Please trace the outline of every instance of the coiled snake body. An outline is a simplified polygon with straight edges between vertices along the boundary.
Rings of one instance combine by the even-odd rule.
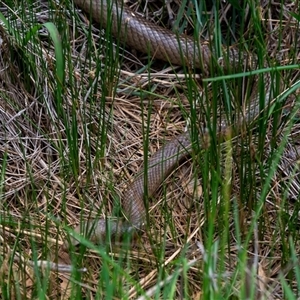
[[[186,64],[193,62],[193,67],[202,68],[204,71],[209,69],[210,60],[213,55],[207,44],[203,42],[197,43],[191,37],[178,36],[170,31],[162,28],[133,13],[130,9],[114,0],[108,5],[107,0],[74,0],[75,4],[87,12],[91,14],[94,20],[106,26],[109,19],[112,25],[111,30],[114,35],[123,42],[132,47],[142,52],[151,54],[153,57],[164,60],[176,65]],[[109,222],[110,232],[119,234],[133,227],[140,228],[145,219],[146,213],[143,198],[145,191],[145,187],[147,187],[147,195],[150,196],[155,192],[165,177],[171,172],[181,159],[187,155],[191,150],[191,141],[189,133],[184,133],[168,143],[160,149],[149,159],[147,169],[142,168],[138,176],[125,192],[122,199],[122,205],[128,221],[121,224],[119,223]],[[86,226],[77,226],[76,232],[90,231],[90,239],[97,243],[104,239],[107,231],[107,220],[103,219],[87,223]],[[250,123],[259,113],[258,104],[258,95],[253,96],[247,112],[247,119]],[[232,48],[229,54],[230,60],[240,61],[239,56],[236,50]],[[267,76],[266,87],[266,94],[269,93],[270,80]],[[78,244],[75,240],[71,239],[71,244]],[[144,182],[144,178],[147,178],[147,182]]]

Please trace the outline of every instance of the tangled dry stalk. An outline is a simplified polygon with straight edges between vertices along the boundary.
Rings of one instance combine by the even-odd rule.
[[[186,125],[186,117],[192,106],[187,96],[186,75],[177,68],[178,74],[174,74],[174,69],[159,62],[155,63],[150,72],[136,73],[148,59],[131,49],[124,50],[122,63],[115,71],[118,77],[114,76],[104,84],[95,84],[97,80],[104,80],[96,77],[97,60],[105,55],[103,36],[96,24],[90,24],[87,17],[79,10],[75,10],[82,23],[77,27],[66,7],[56,6],[58,14],[65,14],[70,44],[67,63],[68,77],[64,93],[64,109],[76,118],[69,120],[74,135],[70,138],[66,124],[60,117],[56,108],[54,78],[54,50],[46,37],[40,44],[41,49],[29,48],[25,50],[34,53],[38,81],[27,83],[32,79],[24,73],[20,50],[5,30],[1,30],[0,73],[0,162],[3,167],[0,186],[1,204],[1,245],[3,256],[1,275],[8,275],[12,256],[19,256],[21,260],[33,259],[36,250],[39,258],[55,257],[55,250],[64,238],[63,222],[71,227],[79,222],[80,217],[87,218],[94,217],[100,212],[111,214],[117,198],[134,176],[145,156],[156,151],[165,141],[182,132]],[[169,267],[188,244],[185,258],[199,262],[189,269],[190,297],[195,299],[201,296],[200,279],[203,258],[205,254],[202,227],[205,222],[205,206],[202,199],[204,186],[196,164],[188,161],[169,177],[150,207],[150,227],[139,239],[130,252],[130,267],[126,267],[143,289],[147,290],[158,282],[157,265],[164,264]],[[269,199],[278,199],[277,203],[271,201],[266,203],[263,212],[265,223],[264,236],[257,236],[256,256],[259,256],[257,290],[269,298],[282,298],[282,290],[278,275],[282,271],[285,276],[291,268],[282,268],[281,237],[273,237],[273,231],[277,226],[278,210],[281,206],[281,187],[286,181],[289,188],[289,209],[286,214],[291,218],[296,214],[299,189],[299,182],[295,165],[298,160],[298,126],[294,125],[277,172],[272,180],[272,194]],[[294,44],[298,36],[296,23],[289,12],[297,12],[298,3],[292,2],[286,3],[284,9],[274,2],[270,5],[260,4],[262,21],[267,29],[268,55],[275,58],[280,53],[282,66],[290,63],[290,49],[297,53],[293,59],[298,59],[298,48]],[[232,168],[232,182],[231,199],[238,199],[241,194],[241,187],[238,163],[246,156],[257,155],[255,142],[249,137],[247,150],[237,146]],[[35,270],[19,262],[13,264],[15,280],[22,280],[21,293],[29,298],[33,288]],[[83,265],[89,266],[89,272],[85,279],[87,286],[85,292],[93,292],[97,287],[100,266],[99,257],[91,251],[85,254]],[[236,266],[238,250],[234,239],[230,239],[223,281],[229,280]],[[50,12],[49,4],[42,1],[30,10],[38,22],[47,22]],[[51,281],[50,297],[57,296],[58,290],[67,297],[66,288],[69,280],[61,274],[54,274],[61,280],[59,285],[55,280]],[[219,14],[222,26],[230,23],[231,4],[223,2]],[[265,153],[261,154],[262,159],[267,160],[274,141],[270,122],[265,143]],[[251,212],[241,207],[241,234],[245,233]],[[286,101],[284,111],[287,116],[294,106],[297,94],[293,94]],[[290,85],[297,81],[299,71],[285,74]],[[195,173],[200,176],[196,178],[198,195],[189,192],[195,180]],[[145,151],[145,129],[149,124],[149,145]],[[126,287],[130,298],[135,298],[137,292],[134,287]],[[202,91],[201,74],[195,74],[194,81]],[[165,248],[162,261],[156,254],[161,245]],[[106,123],[106,140],[101,139],[100,133]],[[278,20],[280,11],[284,12],[284,27]],[[177,296],[181,295],[180,281],[177,282]],[[12,13],[2,4],[1,10],[7,14]],[[206,95],[212,95],[211,86],[207,86]],[[233,215],[230,215],[230,225],[234,231]],[[278,129],[277,136],[279,140],[284,127]],[[261,174],[256,168],[254,177],[260,178]],[[172,3],[173,10],[178,12],[178,4]],[[280,38],[280,49],[273,47]],[[76,139],[76,143],[70,145],[71,138]],[[132,8],[138,9],[139,4],[135,3]],[[152,3],[153,12],[157,3]],[[104,93],[106,102],[102,106]],[[235,141],[238,146],[242,138]],[[49,73],[44,74],[45,66]]]

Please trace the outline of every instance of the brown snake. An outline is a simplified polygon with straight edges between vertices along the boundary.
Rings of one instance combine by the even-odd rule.
[[[124,5],[123,7],[119,2],[112,0],[110,8],[108,8],[107,0],[74,0],[74,3],[87,12],[92,14],[93,19],[106,27],[108,19],[108,10],[110,13],[112,26],[111,29],[114,36],[131,47],[159,59],[164,60],[176,65],[182,65],[183,63],[193,62],[193,67],[197,67],[205,70],[209,69],[210,60],[213,55],[208,45],[203,42],[195,44],[195,40],[189,37],[176,35],[170,31],[150,22],[136,14]],[[132,228],[140,228],[145,220],[146,213],[143,199],[145,192],[145,186],[147,186],[147,195],[152,196],[164,179],[174,168],[182,158],[187,156],[191,151],[191,141],[189,133],[183,133],[168,143],[160,149],[149,159],[147,169],[142,166],[138,176],[128,188],[125,192],[122,199],[122,205],[128,220],[122,224],[115,222],[109,221],[109,230],[111,234],[120,234]],[[102,219],[91,222],[84,226],[79,226],[74,231],[81,232],[89,231],[90,239],[97,243],[106,238],[108,220]],[[251,122],[259,113],[257,91],[256,95],[250,98],[251,102],[247,109],[247,122]],[[237,50],[231,47],[229,56],[231,60],[235,60],[240,61]],[[269,99],[270,81],[269,76],[265,76],[266,80],[266,99]],[[72,239],[71,244],[77,244],[78,242]],[[146,185],[143,178],[147,178]],[[65,247],[69,246],[66,242]]]

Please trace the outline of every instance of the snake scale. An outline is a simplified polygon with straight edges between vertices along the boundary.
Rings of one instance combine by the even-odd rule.
[[[150,22],[136,14],[127,7],[116,0],[109,1],[105,0],[74,0],[74,3],[85,11],[91,14],[94,20],[100,23],[105,27],[108,21],[112,24],[111,31],[114,36],[119,39],[127,45],[146,54],[150,54],[155,58],[167,61],[175,65],[187,64],[193,62],[193,67],[201,68],[203,70],[208,70],[211,58],[213,54],[205,41],[196,42],[193,38],[185,36],[179,36],[170,31]],[[166,144],[153,154],[148,162],[147,169],[142,166],[137,177],[129,186],[123,195],[122,202],[123,209],[127,217],[127,221],[121,222],[106,221],[108,219],[101,219],[90,221],[83,226],[78,226],[74,231],[81,232],[89,231],[89,238],[96,243],[104,240],[108,231],[112,234],[120,234],[133,228],[140,228],[145,220],[146,212],[143,199],[145,192],[145,188],[147,188],[147,195],[152,196],[158,188],[166,176],[172,171],[182,158],[186,157],[191,151],[191,141],[189,133],[183,133]],[[259,114],[257,88],[253,87],[253,95],[250,99],[251,102],[247,109],[247,122],[251,122]],[[229,56],[232,61],[240,61],[240,57],[236,48],[231,48],[226,52],[230,51]],[[268,99],[270,87],[270,79],[268,75],[265,75],[265,81],[266,99]],[[71,239],[71,243],[74,245],[78,243],[75,239]],[[65,249],[69,246],[69,242],[64,245]]]

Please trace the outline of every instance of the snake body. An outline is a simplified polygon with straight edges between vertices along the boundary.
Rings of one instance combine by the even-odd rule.
[[[95,21],[101,23],[104,27],[111,22],[111,30],[114,36],[119,39],[127,45],[147,54],[151,54],[153,57],[164,60],[176,65],[180,65],[192,62],[193,66],[207,70],[212,56],[211,50],[205,42],[198,43],[192,38],[185,36],[179,36],[170,31],[150,22],[139,16],[116,0],[111,0],[109,4],[106,0],[74,0],[75,4],[87,12],[91,14]],[[142,166],[137,177],[127,189],[124,194],[122,200],[123,209],[127,217],[127,221],[122,223],[109,221],[106,219],[99,219],[95,221],[91,221],[82,226],[78,226],[74,231],[81,232],[89,231],[91,241],[98,243],[105,238],[108,230],[112,234],[120,234],[133,228],[140,228],[145,219],[146,211],[143,199],[145,194],[152,196],[158,188],[166,176],[173,170],[180,160],[191,152],[191,141],[189,133],[184,133],[167,143],[152,156],[149,160],[147,166]],[[251,122],[258,113],[257,95],[248,108],[247,120]],[[232,49],[229,57],[235,59],[235,56],[239,57]],[[71,244],[77,244],[78,242],[72,239]],[[69,246],[68,242],[65,247]]]
[[[152,196],[158,188],[165,177],[169,175],[178,163],[184,158],[190,154],[191,148],[191,141],[189,133],[185,132],[168,142],[151,156],[147,165],[142,166],[137,176],[134,180],[128,187],[124,193],[122,199],[122,206],[127,218],[127,222],[122,222],[114,220],[101,218],[97,220],[93,220],[79,226],[74,230],[79,233],[87,233],[91,241],[100,244],[104,242],[109,231],[111,235],[120,235],[133,229],[140,229],[146,217],[146,211],[144,203],[144,195]],[[74,245],[78,244],[77,240],[71,238],[71,243]],[[69,248],[69,243],[68,241],[64,246],[64,248]]]
[[[149,21],[135,13],[125,5],[116,0],[106,1],[108,0],[74,0],[74,3],[87,12],[91,14],[94,20],[102,24],[103,28],[111,24],[111,32],[117,39],[123,42],[127,45],[139,51],[150,55],[155,58],[167,61],[175,65],[182,65],[184,62],[187,63],[193,62],[195,67],[205,67],[210,60],[211,52],[207,44],[202,43],[200,48],[195,40],[189,36],[177,35],[171,31],[161,27]]]

